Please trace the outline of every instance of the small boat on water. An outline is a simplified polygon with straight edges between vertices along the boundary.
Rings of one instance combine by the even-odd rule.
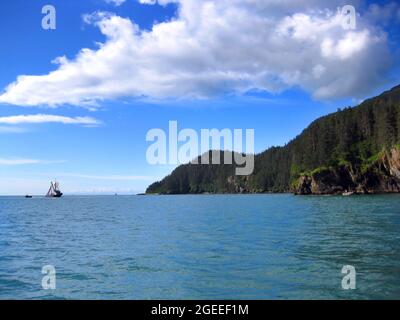
[[[30,195],[25,195],[25,198],[32,198],[32,196]]]
[[[56,180],[54,183],[52,181],[50,187],[46,195],[46,197],[49,197],[58,198],[62,197],[63,193],[62,193],[59,188],[59,184]]]
[[[355,194],[355,192],[351,191],[345,191],[345,192],[341,194],[344,196],[350,196]]]

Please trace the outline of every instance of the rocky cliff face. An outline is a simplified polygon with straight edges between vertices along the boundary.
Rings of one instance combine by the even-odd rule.
[[[293,190],[294,194],[305,195],[313,194],[317,195],[332,194],[341,194],[344,192],[352,192],[360,194],[389,193],[395,193],[400,192],[400,150],[397,146],[385,152],[373,163],[365,167],[350,165],[333,168],[327,168],[319,170],[313,174],[301,176]]]
[[[238,177],[236,176],[229,176],[227,180],[227,189],[229,193],[254,193],[256,192],[250,188],[249,184],[249,177],[247,176]]]

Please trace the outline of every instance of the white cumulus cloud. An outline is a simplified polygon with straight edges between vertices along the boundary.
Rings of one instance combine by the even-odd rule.
[[[241,94],[252,90],[276,92],[295,86],[310,92],[315,98],[324,99],[348,97],[362,97],[384,82],[390,59],[387,36],[382,30],[359,13],[355,30],[345,30],[337,7],[343,1],[267,0],[157,0],[162,6],[175,1],[179,7],[176,17],[170,21],[155,24],[150,31],[142,30],[130,19],[103,12],[85,16],[85,21],[99,28],[106,39],[95,49],[83,49],[72,59],[62,57],[55,60],[59,67],[45,75],[21,75],[2,92],[0,102],[23,106],[35,106],[42,105],[55,106],[66,104],[85,106],[94,106],[104,100],[128,97],[175,98],[204,98],[227,94]],[[139,0],[144,4],[153,4],[157,1]]]

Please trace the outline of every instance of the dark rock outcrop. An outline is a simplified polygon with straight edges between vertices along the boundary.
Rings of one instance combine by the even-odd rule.
[[[334,168],[327,168],[321,169],[311,174],[301,176],[293,190],[294,193],[300,195],[308,195],[341,194],[345,192],[353,192],[359,194],[390,193],[395,193],[400,192],[400,149],[395,147],[385,152],[375,162],[365,167],[357,166],[353,165],[341,166]]]

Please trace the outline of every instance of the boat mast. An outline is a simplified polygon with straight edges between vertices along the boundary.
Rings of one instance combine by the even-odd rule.
[[[46,195],[48,197],[52,196],[54,193],[54,186],[52,181],[49,189]]]

